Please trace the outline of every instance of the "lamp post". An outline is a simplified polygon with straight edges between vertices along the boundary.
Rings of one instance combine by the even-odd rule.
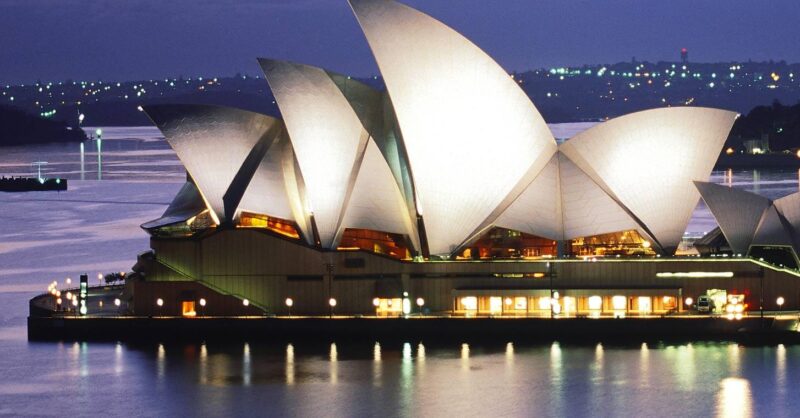
[[[102,129],[98,128],[95,132],[97,136],[96,140],[97,150],[97,161],[98,165],[97,178],[99,180],[103,179],[102,178]]]
[[[293,299],[291,298],[286,298],[285,303],[288,309],[289,317],[293,316],[292,315],[291,312],[293,304]]]
[[[201,298],[199,299],[200,311],[200,315],[202,316],[204,312],[204,309],[207,303],[205,298]]]
[[[416,303],[419,309],[420,317],[423,313],[423,307],[425,303],[424,299],[422,297],[418,297],[416,300]]]
[[[162,308],[164,303],[163,299],[159,298],[156,301],[156,306],[157,304],[158,308],[159,315],[163,316],[163,313]]]
[[[337,302],[335,298],[330,298],[329,300],[330,312],[330,316],[328,317],[332,318],[333,314],[334,308],[337,304]]]
[[[782,307],[785,301],[785,299],[781,296],[779,296],[776,301],[777,304],[779,308],[779,311],[782,311]]]

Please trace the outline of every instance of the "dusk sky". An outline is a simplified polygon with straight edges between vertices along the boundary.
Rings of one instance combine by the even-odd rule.
[[[362,77],[377,73],[377,68],[346,0],[245,0],[234,2],[199,0],[0,0],[0,84],[27,83],[37,80],[91,79],[120,80],[207,75],[260,74],[255,57],[272,57],[311,64]],[[746,0],[535,0],[408,0],[404,2],[434,16],[470,38],[509,71],[543,67],[627,61],[634,57],[640,60],[677,60],[681,46],[689,49],[691,61],[770,60],[800,61],[800,2],[793,0],[758,1]]]

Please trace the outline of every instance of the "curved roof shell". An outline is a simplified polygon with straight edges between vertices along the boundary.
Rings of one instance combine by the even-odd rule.
[[[283,124],[280,120],[261,114],[233,108],[208,105],[153,105],[145,107],[145,111],[161,131],[193,179],[215,222],[220,223],[233,221],[239,203],[260,161],[282,132]]]
[[[709,108],[682,107],[647,110],[616,118],[585,131],[560,145],[559,149],[617,202],[628,211],[665,252],[672,252],[678,245],[700,197],[692,181],[707,181],[737,115],[733,112]]]
[[[305,184],[306,196],[305,209],[315,222],[320,246],[334,249],[343,231],[342,220],[366,146],[369,135],[347,100],[328,74],[320,68],[281,61],[261,59],[260,63],[282,114]]]
[[[534,179],[555,153],[556,145],[551,133],[535,107],[513,79],[491,58],[471,42],[444,24],[421,12],[392,0],[351,0],[350,4],[363,30],[381,71],[398,120],[399,130],[407,152],[416,193],[417,211],[423,216],[429,250],[433,254],[449,254],[483,226],[491,223]]]

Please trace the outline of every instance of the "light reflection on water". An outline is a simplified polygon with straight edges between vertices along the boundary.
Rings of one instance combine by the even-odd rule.
[[[791,416],[800,405],[796,392],[800,377],[790,371],[800,367],[800,346],[747,347],[729,343],[658,343],[577,345],[560,343],[541,345],[510,342],[494,344],[455,344],[412,342],[263,343],[253,342],[234,344],[205,343],[140,345],[92,343],[47,344],[18,342],[4,348],[10,354],[0,359],[6,382],[18,382],[18,389],[0,384],[0,412],[10,405],[19,414],[40,414],[48,411],[35,400],[43,396],[51,401],[82,397],[92,404],[116,401],[112,415],[142,414],[141,405],[154,415],[238,415],[254,410],[275,415],[350,416],[372,415],[389,410],[389,416],[465,416],[488,415],[563,416],[642,416],[643,411],[664,411],[681,416],[758,416],[768,412],[773,416]],[[64,412],[81,412],[83,405],[66,403]],[[38,388],[35,395],[24,388]]]

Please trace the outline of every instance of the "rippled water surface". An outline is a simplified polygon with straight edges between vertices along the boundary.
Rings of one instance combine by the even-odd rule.
[[[44,175],[70,178],[70,191],[0,195],[0,415],[21,416],[109,415],[114,416],[195,416],[258,415],[283,416],[725,416],[797,416],[800,403],[800,346],[747,347],[726,343],[638,344],[620,346],[608,340],[601,345],[523,345],[508,341],[479,345],[434,345],[418,341],[379,344],[375,342],[272,343],[196,344],[28,343],[26,337],[27,301],[53,280],[63,281],[66,276],[129,269],[138,253],[148,248],[147,237],[138,225],[159,216],[185,179],[182,167],[156,130],[149,128],[105,128],[101,180],[97,180],[97,157],[95,143],[86,143],[82,174],[78,145],[51,145],[0,149],[0,175],[31,175],[33,161],[47,161]],[[739,170],[714,172],[712,179],[776,198],[799,190],[797,171]],[[706,209],[700,205],[687,231],[699,235],[716,225]]]

